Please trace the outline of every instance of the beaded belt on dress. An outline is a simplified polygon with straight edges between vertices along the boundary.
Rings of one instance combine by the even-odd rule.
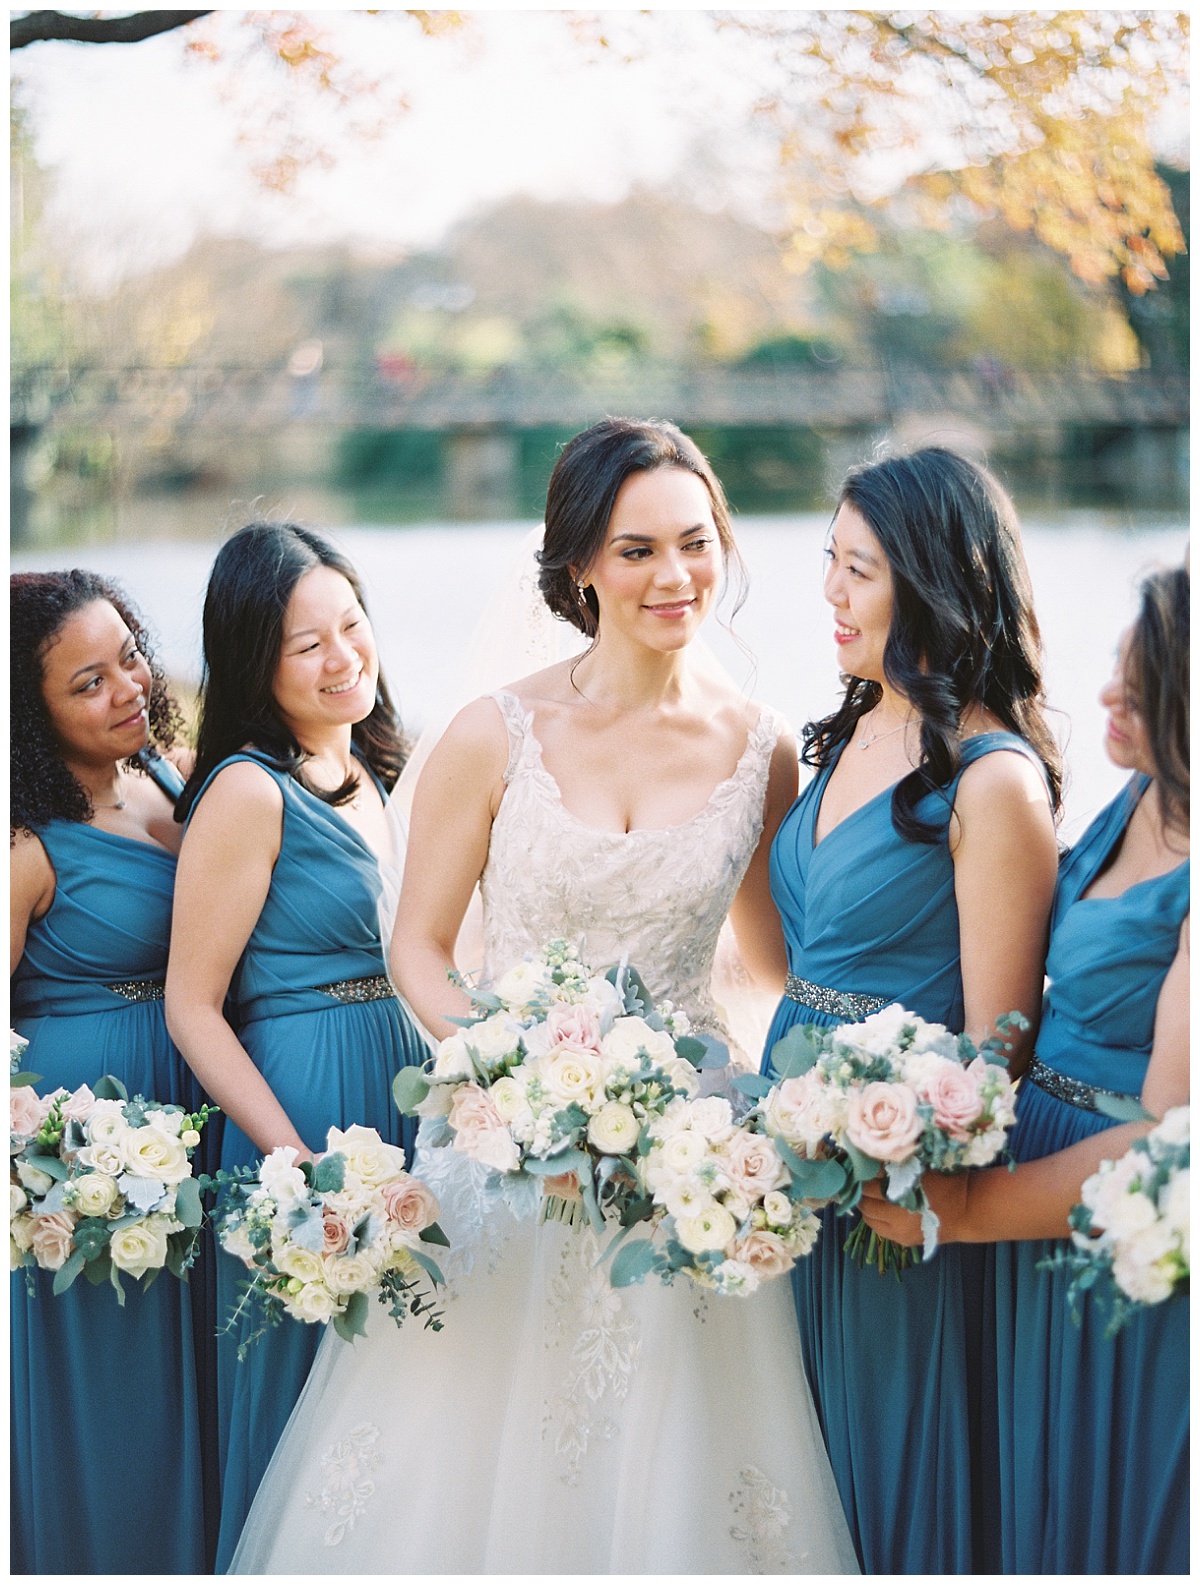
[[[847,1021],[861,1020],[889,1005],[892,999],[863,993],[841,992],[809,982],[789,973],[786,979],[784,993],[786,997],[816,1011]]]
[[[160,1001],[164,999],[164,981],[147,979],[112,983],[103,988],[131,1002],[141,1002]]]
[[[1047,1066],[1035,1057],[1024,1075],[1026,1079],[1053,1097],[1085,1111],[1096,1112],[1101,1110],[1096,1104],[1096,1098],[1135,1099],[1123,1093],[1092,1086],[1064,1074]]]
[[[343,1003],[362,1003],[394,998],[397,993],[386,975],[380,975],[332,982],[314,987],[317,992],[330,996]]]

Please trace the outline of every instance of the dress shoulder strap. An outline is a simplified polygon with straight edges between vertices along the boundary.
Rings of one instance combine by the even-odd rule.
[[[246,761],[257,765],[269,773],[281,788],[286,799],[292,778],[278,767],[268,756],[256,750],[244,750],[228,756],[217,764],[206,778],[191,803],[184,823],[186,827],[199,803],[217,776],[227,767],[238,762]]]
[[[490,695],[500,710],[508,735],[509,751],[503,777],[506,784],[511,781],[516,771],[524,748],[531,731],[532,718],[518,697],[510,691],[500,690]]]
[[[994,752],[1006,751],[1021,753],[1037,768],[1049,791],[1049,780],[1045,765],[1033,746],[1017,733],[1003,730],[983,733],[966,739],[961,746],[961,763],[960,772],[970,764]]]

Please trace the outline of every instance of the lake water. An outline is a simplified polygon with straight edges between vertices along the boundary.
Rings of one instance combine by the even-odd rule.
[[[1117,790],[1124,775],[1109,764],[1101,746],[1104,716],[1095,696],[1110,671],[1117,637],[1134,612],[1136,579],[1155,565],[1180,561],[1188,540],[1184,524],[1138,529],[1112,529],[1096,513],[1078,512],[1048,523],[1026,522],[1024,538],[1045,646],[1049,701],[1068,767],[1063,836],[1070,841]],[[331,534],[361,570],[383,662],[407,727],[419,729],[444,697],[448,677],[531,526],[525,522],[469,525],[339,529]],[[746,690],[782,711],[795,727],[829,710],[839,693],[830,612],[821,595],[826,516],[739,517],[737,539],[750,572],[750,595],[734,622],[735,633],[754,657],[754,665],[714,620],[707,629],[712,648]],[[13,571],[84,564],[123,583],[159,637],[159,655],[170,675],[193,684],[199,676],[201,600],[217,541],[144,540],[15,553]]]

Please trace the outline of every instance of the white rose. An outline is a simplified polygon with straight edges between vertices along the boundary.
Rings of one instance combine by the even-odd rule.
[[[739,1225],[751,1214],[752,1206],[750,1200],[735,1189],[725,1191],[722,1203]]]
[[[99,1144],[82,1147],[77,1153],[76,1160],[79,1164],[110,1176],[117,1177],[125,1170],[124,1157],[119,1141],[115,1144]]]
[[[508,1057],[517,1055],[520,1051],[523,1031],[521,1027],[510,1014],[502,1013],[494,1015],[464,1031],[463,1038],[466,1044],[474,1048],[481,1061],[490,1066]]]
[[[733,1217],[723,1206],[713,1203],[709,1208],[693,1216],[675,1217],[675,1231],[677,1240],[688,1251],[695,1254],[724,1248],[736,1234],[736,1224]]]
[[[248,1264],[253,1264],[256,1251],[254,1245],[251,1241],[245,1226],[241,1221],[227,1225],[220,1233],[220,1242],[223,1249],[232,1256],[242,1260]]]
[[[105,1215],[117,1198],[118,1193],[117,1184],[111,1176],[97,1172],[87,1172],[75,1178],[72,1187],[74,1205],[81,1216],[93,1217]]]
[[[341,1310],[340,1302],[323,1283],[315,1281],[307,1284],[296,1294],[287,1296],[285,1302],[290,1312],[306,1322],[326,1322]]]
[[[874,1055],[885,1056],[893,1053],[900,1042],[904,1030],[918,1024],[918,1019],[898,1003],[894,1003],[858,1023],[840,1027],[834,1038],[835,1044],[845,1044]]]
[[[492,1084],[489,1092],[496,1108],[504,1122],[514,1129],[525,1129],[532,1125],[533,1113],[528,1101],[525,1084],[519,1079],[510,1075],[501,1077]]]
[[[465,1036],[459,1032],[445,1039],[439,1044],[433,1068],[433,1076],[444,1081],[467,1080],[475,1076]]]
[[[513,966],[493,987],[495,995],[511,1010],[515,1011],[528,1009],[545,995],[550,985],[550,974],[545,964],[534,961],[526,961]]]
[[[676,1173],[688,1174],[701,1164],[708,1154],[708,1142],[703,1134],[689,1130],[671,1135],[660,1147],[662,1163]]]
[[[327,1151],[340,1153],[345,1157],[346,1169],[368,1187],[377,1185],[405,1170],[405,1155],[402,1148],[385,1142],[374,1128],[355,1124],[343,1131],[332,1127],[327,1134]]]
[[[130,1130],[123,1113],[123,1103],[118,1100],[102,1099],[94,1102],[87,1119],[86,1129],[89,1142],[94,1145],[115,1144]]]
[[[631,1108],[620,1102],[613,1101],[606,1104],[589,1120],[588,1139],[599,1151],[615,1154],[625,1154],[635,1149],[640,1133],[640,1124]]]
[[[775,1228],[785,1228],[790,1226],[792,1221],[792,1204],[787,1195],[777,1190],[772,1190],[765,1195],[763,1201],[763,1210],[767,1218],[768,1225]]]
[[[10,1236],[19,1251],[26,1252],[31,1248],[35,1221],[34,1215],[28,1213],[17,1215],[10,1224]]]
[[[28,1199],[23,1190],[17,1184],[10,1184],[10,1217],[15,1216],[28,1205]]]
[[[614,984],[600,975],[589,980],[586,992],[577,1003],[592,1012],[600,1021],[602,1032],[606,1032],[620,1013],[622,1003]]]
[[[147,1270],[164,1266],[167,1253],[167,1235],[162,1223],[149,1218],[115,1230],[111,1236],[108,1247],[113,1265],[136,1278],[142,1276]]]
[[[295,1165],[300,1153],[295,1147],[275,1147],[264,1159],[259,1169],[259,1179],[263,1192],[279,1205],[287,1205],[297,1199],[306,1198],[309,1191],[303,1172]]]
[[[538,1060],[537,1073],[553,1101],[564,1107],[575,1102],[589,1109],[603,1093],[604,1071],[601,1059],[592,1052],[563,1045]]]
[[[50,1189],[56,1180],[49,1174],[44,1172],[27,1161],[22,1160],[17,1163],[16,1170],[20,1182],[31,1195],[39,1197],[44,1196]]]
[[[681,1131],[691,1131],[691,1104],[686,1098],[675,1096],[668,1104],[659,1116],[654,1119],[649,1128],[650,1137],[661,1142]]]
[[[716,1142],[728,1136],[734,1128],[732,1108],[728,1100],[719,1096],[697,1098],[689,1104],[689,1113],[692,1128],[705,1136],[708,1140]]]
[[[666,1183],[656,1197],[677,1220],[690,1220],[706,1214],[716,1207],[717,1203],[708,1186],[695,1176],[677,1178]]]
[[[666,1062],[675,1060],[674,1042],[668,1032],[654,1030],[641,1018],[634,1015],[616,1018],[611,1029],[602,1039],[602,1053],[609,1064],[636,1068],[642,1050],[653,1061],[665,1066]]]
[[[333,1294],[346,1295],[365,1290],[375,1285],[378,1279],[378,1266],[362,1252],[351,1255],[336,1255],[324,1257],[324,1281]]]
[[[182,1112],[170,1111],[163,1109],[152,1109],[146,1113],[146,1125],[174,1137],[180,1137],[182,1133],[183,1117]]]
[[[322,1280],[323,1270],[321,1258],[315,1253],[294,1244],[288,1244],[275,1254],[273,1262],[280,1272],[289,1277],[296,1278],[305,1283]]]
[[[148,1126],[129,1130],[121,1139],[121,1148],[126,1168],[133,1175],[167,1183],[177,1183],[191,1174],[186,1148],[179,1139]]]
[[[691,1100],[699,1096],[700,1084],[699,1074],[692,1064],[684,1059],[672,1056],[669,1060],[661,1060],[659,1064],[669,1081]]]
[[[1162,1120],[1151,1132],[1150,1138],[1169,1145],[1181,1145],[1188,1142],[1190,1135],[1190,1107],[1186,1105],[1169,1109],[1164,1115]]]

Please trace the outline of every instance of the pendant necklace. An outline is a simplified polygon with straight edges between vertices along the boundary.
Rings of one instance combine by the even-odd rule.
[[[899,725],[884,732],[877,733],[868,738],[865,734],[859,746],[860,750],[864,751],[877,742],[905,729],[913,723],[911,717]]]

